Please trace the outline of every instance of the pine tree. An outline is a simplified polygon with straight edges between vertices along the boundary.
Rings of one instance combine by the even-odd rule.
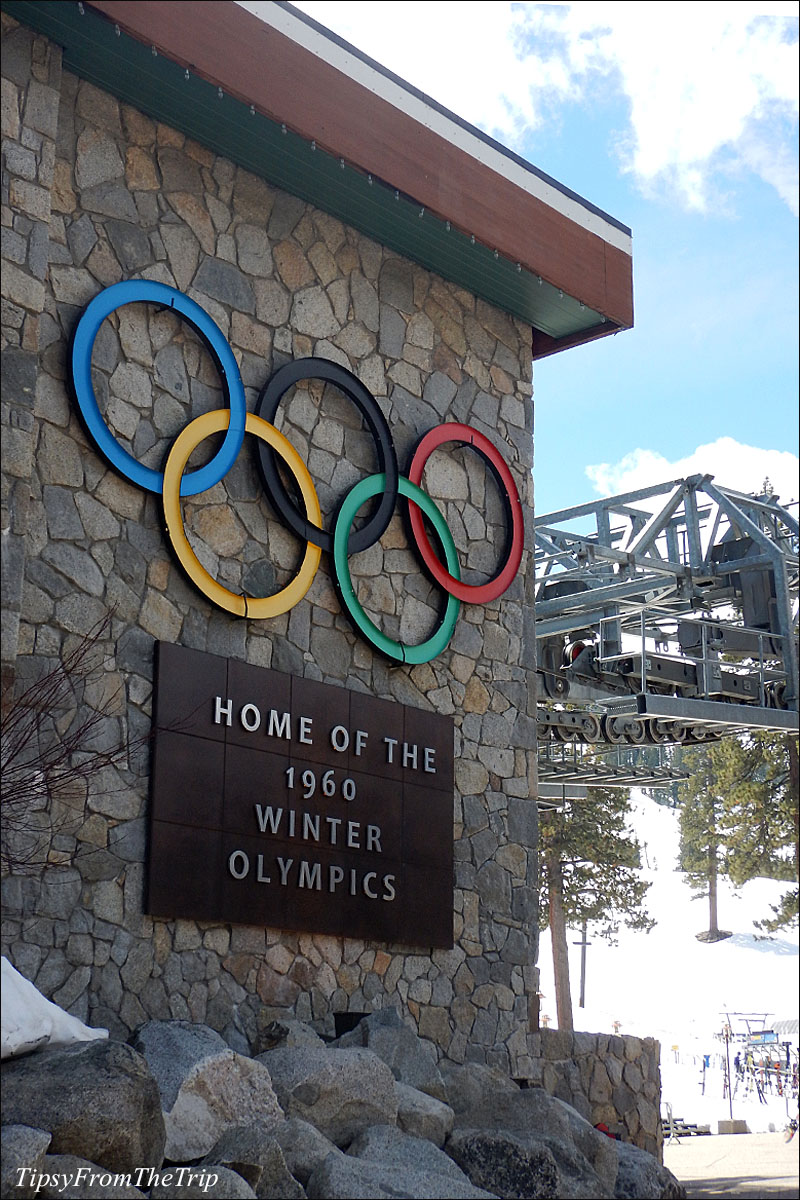
[[[772,918],[758,923],[759,927],[772,930],[798,923],[798,813],[797,740],[789,735],[750,732],[739,738],[729,739],[720,775],[725,792],[724,819],[728,852],[728,872],[733,883],[737,885],[755,877],[794,881],[796,885],[782,896]]]
[[[715,941],[731,936],[729,932],[720,930],[718,923],[717,883],[719,874],[726,871],[727,863],[720,825],[723,811],[723,798],[716,765],[715,752],[721,743],[699,748],[684,755],[683,766],[691,771],[689,779],[681,785],[680,834],[679,864],[694,891],[699,895],[707,894],[709,906],[708,931],[697,935],[700,940]]]
[[[623,789],[591,788],[585,800],[567,800],[561,809],[542,815],[540,823],[542,900],[540,924],[542,928],[550,927],[553,953],[558,1023],[560,1029],[572,1029],[572,1014],[567,951],[567,926],[591,925],[595,933],[613,942],[622,922],[630,928],[647,931],[654,926],[643,905],[649,884],[640,878],[641,859],[640,844],[626,824],[630,813],[630,792]]]
[[[684,764],[691,766],[692,776],[681,788],[681,866],[697,891],[708,892],[710,909],[708,938],[719,937],[716,909],[716,882],[718,874],[725,873],[736,886],[758,877],[798,881],[798,798],[797,739],[791,736],[751,731],[684,754]],[[797,923],[797,885],[783,895],[772,917],[756,924],[770,931]]]
[[[750,731],[741,737],[726,739],[717,749],[717,768],[724,797],[723,823],[728,854],[728,873],[733,883],[739,885],[755,877],[789,880],[796,875],[795,823],[797,811],[797,797],[791,795],[789,748],[792,740],[782,735]]]

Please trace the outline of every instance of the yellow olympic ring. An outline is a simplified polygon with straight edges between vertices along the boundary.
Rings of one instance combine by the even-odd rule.
[[[191,453],[205,438],[228,428],[230,413],[226,410],[216,410],[198,417],[182,430],[170,451],[164,471],[163,492],[164,513],[168,537],[183,568],[201,592],[217,605],[237,616],[251,618],[270,618],[286,612],[305,596],[315,576],[321,557],[321,548],[308,541],[306,552],[297,574],[287,586],[275,595],[262,598],[252,598],[236,594],[215,581],[199,561],[186,536],[180,500],[181,480]],[[281,457],[296,479],[305,505],[307,518],[319,528],[323,525],[318,497],[308,470],[294,447],[272,424],[250,413],[246,417],[245,431],[268,443]]]

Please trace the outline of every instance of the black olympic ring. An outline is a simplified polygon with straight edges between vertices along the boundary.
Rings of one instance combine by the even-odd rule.
[[[426,433],[412,454],[407,478],[399,475],[395,449],[386,418],[372,393],[351,371],[331,361],[312,357],[290,362],[274,373],[259,396],[257,415],[246,414],[244,391],[234,355],[216,324],[196,303],[168,286],[150,281],[131,281],[108,288],[86,307],[73,337],[70,359],[72,387],[88,432],[101,452],[121,475],[145,489],[162,494],[167,535],[183,569],[203,594],[219,607],[238,616],[270,618],[286,612],[306,594],[315,576],[322,548],[332,555],[334,581],[351,624],[368,642],[393,661],[412,663],[428,662],[447,646],[455,626],[460,602],[485,603],[497,599],[509,586],[520,566],[524,538],[522,508],[511,471],[496,447],[482,433],[462,423],[442,423]],[[120,446],[97,407],[91,382],[92,347],[102,320],[117,307],[136,301],[159,303],[183,316],[205,341],[220,368],[231,408],[197,416],[176,438],[162,474],[146,468]],[[298,575],[276,595],[255,599],[230,591],[206,572],[185,535],[180,497],[200,493],[220,482],[237,457],[246,431],[260,440],[258,466],[268,498],[286,525],[308,544]],[[380,470],[352,486],[340,504],[333,533],[324,532],[318,497],[308,470],[296,450],[272,423],[282,398],[294,383],[315,378],[335,384],[356,406],[375,440]],[[511,524],[501,570],[484,585],[461,584],[457,550],[445,519],[431,498],[419,486],[426,461],[435,449],[450,441],[470,446],[483,457],[505,494],[506,525]],[[350,578],[348,556],[378,543],[390,523],[399,494],[407,501],[412,543],[430,577],[448,596],[445,610],[431,635],[422,643],[411,647],[385,636],[363,610]],[[184,478],[184,471],[193,450],[207,436],[225,432],[224,443],[210,463]],[[276,454],[294,477],[305,516],[295,506],[278,470]],[[361,529],[351,532],[359,509],[380,494],[380,501]],[[425,524],[434,531],[446,557],[444,565],[430,543]]]
[[[256,410],[258,416],[272,424],[281,400],[291,386],[303,379],[321,379],[334,384],[355,404],[368,426],[376,444],[379,464],[377,472],[385,475],[385,489],[377,508],[361,528],[351,533],[347,545],[348,553],[355,553],[369,548],[379,540],[387,529],[394,511],[399,489],[399,474],[396,453],[386,418],[372,393],[352,372],[331,360],[309,357],[292,361],[279,368],[268,381],[259,397]],[[301,538],[332,554],[335,534],[321,529],[301,514],[288,494],[278,469],[276,457],[272,447],[264,441],[258,445],[258,464],[267,495],[287,525]]]

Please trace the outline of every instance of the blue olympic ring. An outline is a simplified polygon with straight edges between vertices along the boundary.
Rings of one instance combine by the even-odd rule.
[[[460,423],[444,423],[426,434],[412,456],[407,478],[398,475],[395,451],[387,422],[375,398],[353,373],[331,362],[311,357],[290,363],[275,372],[260,395],[259,406],[272,419],[286,390],[300,379],[317,378],[334,383],[356,405],[376,441],[381,471],[354,485],[342,501],[332,536],[322,530],[318,498],[312,481],[297,452],[269,420],[247,414],[244,389],[233,350],[212,318],[196,303],[177,290],[152,280],[122,282],[105,289],[89,303],[76,326],[70,347],[71,389],[90,438],[112,467],[135,485],[163,497],[166,533],[183,569],[203,594],[224,610],[240,616],[274,617],[286,611],[305,595],[317,570],[322,546],[333,553],[333,578],[345,611],[355,630],[388,659],[408,663],[428,662],[446,648],[453,633],[461,601],[476,603],[498,599],[519,570],[522,547],[521,507],[512,476],[497,449],[480,432]],[[194,329],[215,361],[228,407],[193,419],[175,441],[163,474],[143,465],[119,445],[99,409],[92,384],[91,361],[95,340],[104,319],[118,308],[133,302],[149,302],[177,313]],[[271,454],[259,459],[267,495],[286,524],[309,543],[299,575],[275,596],[252,599],[219,585],[202,567],[185,536],[179,498],[207,491],[222,480],[237,458],[247,430],[278,452],[299,484],[306,516],[293,506]],[[451,441],[469,444],[485,458],[506,491],[507,514],[513,524],[506,564],[497,576],[482,586],[461,585],[457,551],[451,534],[435,503],[418,487],[426,460],[439,445]],[[422,643],[410,646],[385,636],[369,618],[357,598],[349,573],[348,556],[381,538],[400,492],[409,501],[411,542],[419,552],[423,566],[448,596],[433,633]],[[203,467],[184,475],[183,470],[192,452],[206,436],[226,430],[216,455]],[[353,535],[353,521],[362,505],[379,494],[384,497],[371,519]],[[446,557],[446,570],[427,540],[419,509],[434,530]]]
[[[99,409],[91,378],[91,360],[95,340],[103,320],[118,308],[133,302],[149,302],[171,309],[187,321],[204,343],[215,361],[230,414],[230,421],[219,450],[205,466],[186,474],[179,489],[182,496],[195,495],[211,488],[221,481],[234,463],[243,443],[247,413],[244,388],[233,351],[216,323],[198,304],[179,291],[157,281],[141,280],[122,282],[111,286],[100,293],[86,307],[74,332],[70,352],[72,385],[81,416],[92,439],[111,466],[140,487],[153,493],[162,494],[164,474],[143,465],[121,446],[109,429]]]

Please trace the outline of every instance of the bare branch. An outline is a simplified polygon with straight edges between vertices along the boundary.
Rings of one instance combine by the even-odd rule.
[[[47,863],[53,837],[82,820],[89,779],[98,779],[106,768],[125,766],[132,751],[148,740],[146,736],[138,739],[135,748],[125,736],[116,746],[105,748],[94,746],[108,713],[82,707],[85,687],[100,671],[94,653],[110,629],[111,613],[80,638],[76,647],[16,696],[12,686],[3,693],[0,741],[2,825],[0,829],[0,868],[3,873],[30,872]]]

